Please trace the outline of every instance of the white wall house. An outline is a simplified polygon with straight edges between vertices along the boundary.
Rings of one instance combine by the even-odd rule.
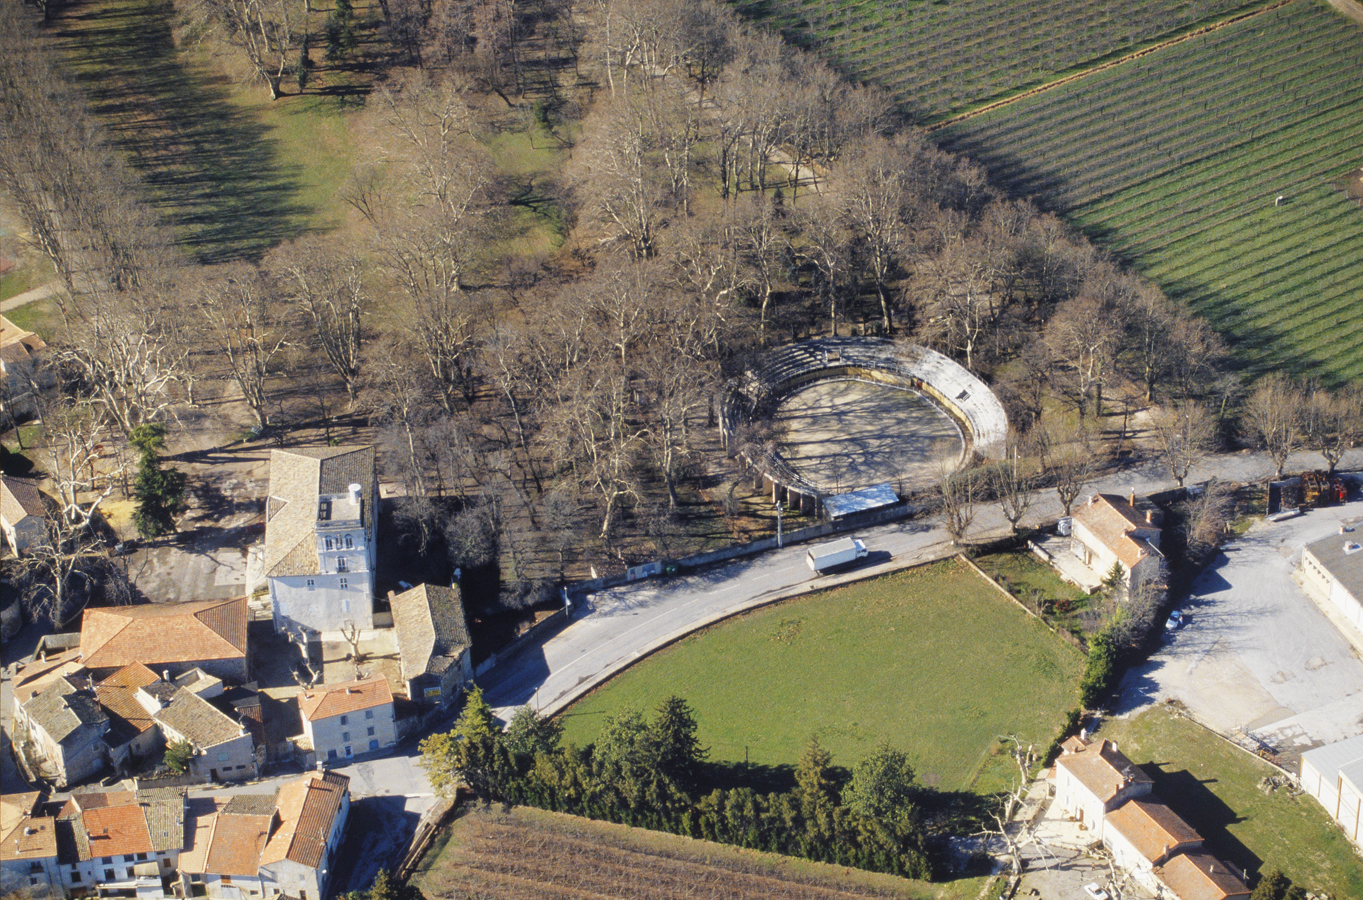
[[[1090,743],[1071,737],[1062,746],[1062,754],[1057,758],[1055,778],[1056,788],[1055,800],[1066,813],[1072,816],[1101,839],[1107,814],[1129,799],[1148,796],[1152,792],[1153,780],[1121,753],[1114,742],[1104,740]]]
[[[0,475],[0,528],[4,533],[5,539],[15,554],[22,557],[32,546],[46,542],[46,515],[41,493],[36,484],[31,481]]]
[[[1303,790],[1318,801],[1342,829],[1347,837],[1359,847],[1363,847],[1363,794],[1363,734],[1314,749],[1303,754],[1301,765],[1301,781]]]
[[[1165,577],[1165,560],[1159,549],[1161,531],[1159,510],[1137,508],[1134,494],[1129,498],[1108,494],[1095,494],[1073,511],[1071,548],[1073,553],[1100,578],[1105,578],[1115,565],[1123,572],[1123,586],[1128,592],[1146,584],[1161,584]]]
[[[1341,529],[1340,533],[1307,544],[1303,549],[1300,570],[1303,582],[1329,603],[1355,627],[1363,629],[1363,533],[1351,530]]]
[[[308,448],[272,451],[263,566],[269,589],[276,632],[300,635],[333,634],[352,624],[362,631],[373,629],[374,570],[376,562],[377,485],[373,448]]]
[[[378,676],[369,679],[308,689],[299,694],[297,700],[302,718],[305,738],[315,753],[317,760],[331,762],[387,752],[397,743],[393,697],[386,678]]]

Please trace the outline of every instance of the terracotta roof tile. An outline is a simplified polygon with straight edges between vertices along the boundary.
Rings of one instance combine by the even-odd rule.
[[[57,856],[58,846],[55,818],[45,817],[24,817],[6,834],[0,840],[4,848],[5,859],[38,859]]]
[[[89,858],[106,857],[117,855],[154,852],[146,820],[141,807],[135,803],[86,810],[81,817],[85,829],[89,836]]]
[[[232,599],[87,609],[82,616],[81,648],[86,666],[97,669],[127,666],[140,661],[152,668],[168,663],[189,663],[207,660],[243,658],[247,644],[247,600],[242,597]]]
[[[1145,515],[1124,498],[1110,494],[1094,494],[1090,501],[1074,510],[1074,518],[1081,522],[1094,536],[1106,546],[1130,569],[1146,556],[1160,553],[1151,543],[1138,537],[1131,537],[1131,532],[1143,529],[1159,530],[1157,526],[1147,523]]]
[[[1155,870],[1157,876],[1181,900],[1227,900],[1249,896],[1250,890],[1226,865],[1209,854],[1198,850],[1176,856],[1162,867]]]
[[[137,689],[156,682],[160,678],[144,665],[137,663],[119,670],[96,686],[96,694],[101,705],[110,719],[110,744],[123,744],[156,725],[151,715],[136,698]]]
[[[79,646],[57,654],[49,654],[45,660],[36,660],[22,665],[18,671],[12,687],[15,704],[22,705],[58,678],[70,675],[83,674],[85,667],[81,660]]]
[[[206,867],[211,838],[217,815],[229,801],[226,797],[190,798],[187,803],[186,816],[186,832],[185,845],[178,858],[177,867],[180,871],[190,874],[203,874],[209,871]]]
[[[298,706],[304,719],[313,722],[344,714],[392,703],[393,699],[386,677],[380,675],[365,680],[317,687],[301,692],[297,697]]]
[[[231,814],[225,809],[218,813],[211,835],[205,871],[212,874],[234,876],[256,876],[259,872],[261,854],[269,837],[272,815],[243,815]]]
[[[1108,814],[1106,827],[1113,828],[1124,837],[1152,864],[1160,863],[1173,852],[1202,844],[1202,838],[1167,806],[1160,802],[1152,800],[1132,799]]]
[[[39,792],[24,792],[20,793],[8,793],[0,796],[0,834],[6,834],[10,831],[23,819],[33,815],[37,810],[39,800],[41,796]]]
[[[321,864],[327,839],[332,830],[343,799],[348,790],[349,778],[333,772],[310,773],[297,782],[291,782],[281,787],[278,802],[280,825],[270,839],[261,858],[261,866],[269,865],[287,859],[315,869]]]
[[[1120,752],[1112,742],[1102,740],[1095,743],[1088,743],[1081,751],[1063,753],[1056,761],[1056,766],[1064,768],[1104,803],[1110,801],[1127,782],[1138,783],[1152,783],[1152,779]]]

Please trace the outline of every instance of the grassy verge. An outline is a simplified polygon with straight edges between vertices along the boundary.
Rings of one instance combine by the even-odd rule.
[[[784,602],[695,634],[634,667],[569,709],[565,715],[566,739],[583,743],[594,740],[604,716],[628,707],[649,709],[671,693],[686,698],[697,712],[700,738],[716,764],[778,776],[789,771],[812,734],[833,754],[835,763],[849,768],[885,740],[909,753],[923,782],[945,790],[987,794],[1008,786],[1013,773],[1007,760],[997,756],[1000,735],[1014,735],[1044,747],[1054,738],[1073,702],[1084,658],[959,563],[948,561]]]
[[[432,844],[412,880],[431,899],[472,896],[497,900],[551,896],[622,896],[672,898],[694,897],[702,884],[705,895],[747,900],[751,898],[783,897],[804,899],[900,898],[904,900],[966,900],[977,896],[985,879],[965,879],[944,884],[929,884],[700,841],[682,837],[526,808],[505,811],[494,809],[468,809]]]
[[[1129,719],[1108,721],[1099,736],[1118,741],[1123,753],[1155,779],[1155,793],[1205,838],[1209,852],[1252,874],[1277,866],[1297,884],[1338,898],[1363,896],[1363,861],[1315,800],[1303,794],[1295,797],[1281,789],[1266,793],[1257,787],[1261,779],[1278,771],[1164,707],[1155,707]]]

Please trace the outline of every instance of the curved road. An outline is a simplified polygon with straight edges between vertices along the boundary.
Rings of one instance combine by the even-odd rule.
[[[572,623],[542,643],[528,645],[497,664],[478,680],[499,716],[507,720],[517,707],[527,704],[545,713],[556,713],[584,693],[652,651],[716,620],[789,596],[951,555],[955,552],[941,523],[932,517],[898,522],[857,531],[871,550],[870,564],[844,576],[813,579],[804,559],[806,546],[796,545],[743,558],[689,576],[668,580],[650,580],[609,589],[589,596],[574,609]],[[1265,454],[1242,453],[1219,456],[1194,469],[1187,483],[1196,484],[1211,478],[1242,483],[1266,479],[1274,469]],[[1146,460],[1096,481],[1087,491],[1146,494],[1174,488],[1175,483],[1154,460]],[[979,506],[970,534],[972,541],[1007,533],[1007,525],[995,503]],[[1056,520],[1062,510],[1053,490],[1041,491],[1026,520],[1029,525]],[[1287,472],[1320,467],[1318,454],[1302,452],[1291,457]],[[1363,449],[1349,452],[1340,468],[1363,468]]]

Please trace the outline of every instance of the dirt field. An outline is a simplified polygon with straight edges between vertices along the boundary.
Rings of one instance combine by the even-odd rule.
[[[981,881],[972,879],[941,885],[932,885],[745,850],[520,807],[508,813],[495,809],[466,812],[454,823],[443,846],[438,843],[425,857],[413,880],[428,898],[477,897],[492,900],[631,897],[640,900],[677,900],[694,898],[823,900],[877,898],[974,897]]]
[[[955,469],[965,446],[958,426],[947,415],[915,391],[850,379],[829,379],[800,388],[783,398],[773,418],[784,435],[779,451],[795,470],[823,490],[838,493],[887,482],[902,491],[934,482],[945,467]]]

